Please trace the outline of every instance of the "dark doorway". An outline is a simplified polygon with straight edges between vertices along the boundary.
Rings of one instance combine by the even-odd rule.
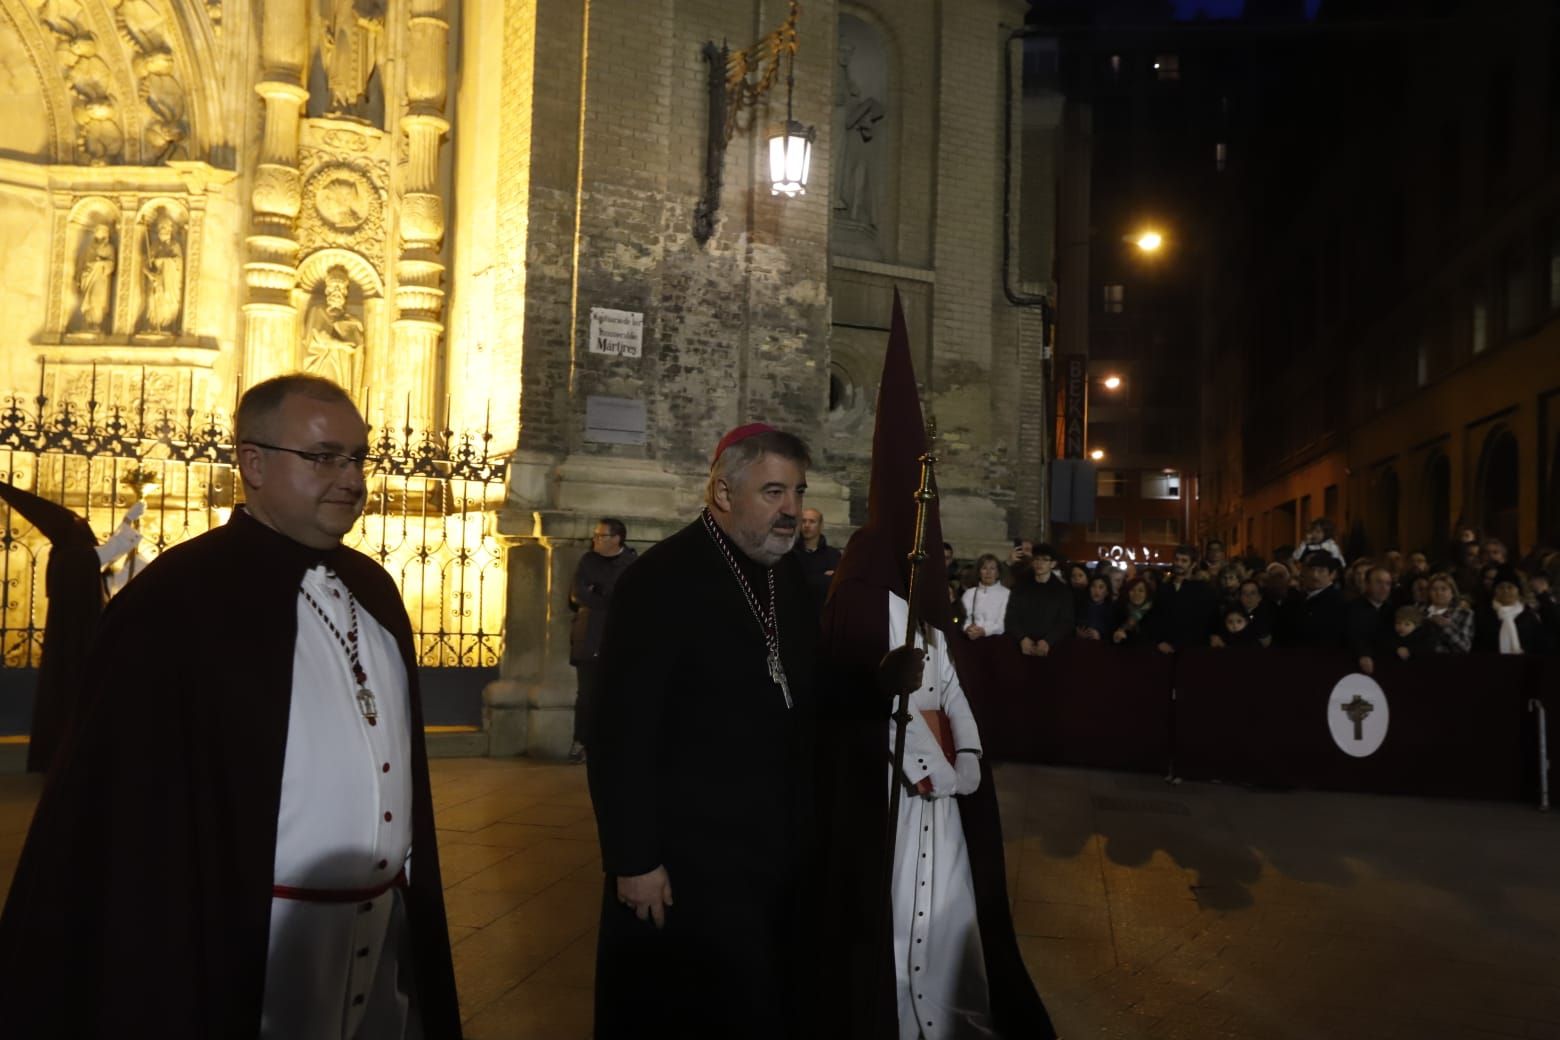
[[[1560,433],[1557,432],[1550,458],[1548,486],[1545,504],[1545,535],[1543,542],[1550,545],[1560,545]]]
[[[1521,554],[1518,544],[1520,480],[1518,446],[1515,436],[1506,427],[1496,427],[1486,439],[1479,465],[1476,498],[1479,504],[1481,525],[1486,536],[1500,537],[1507,545],[1514,559]]]
[[[1450,546],[1450,512],[1451,480],[1449,460],[1445,454],[1438,451],[1430,457],[1426,464],[1424,479],[1424,506],[1426,513],[1428,543],[1421,547],[1435,559]]]
[[[1399,519],[1400,485],[1395,469],[1388,467],[1378,473],[1375,492],[1375,550],[1380,551],[1401,547],[1399,535]]]

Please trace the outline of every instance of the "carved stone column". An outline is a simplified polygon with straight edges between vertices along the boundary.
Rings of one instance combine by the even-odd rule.
[[[251,232],[247,237],[248,257],[244,271],[249,298],[244,306],[244,387],[297,367],[297,312],[290,295],[296,283],[298,253],[295,226],[301,203],[301,179],[298,163],[299,118],[309,93],[303,85],[309,58],[309,9],[304,0],[264,0],[262,27],[262,76],[255,89],[264,102],[263,138],[254,178]]]
[[[438,377],[437,362],[445,302],[444,269],[441,253],[445,228],[444,202],[438,185],[441,142],[450,127],[444,113],[446,99],[449,25],[444,0],[412,0],[406,57],[407,111],[398,123],[405,135],[407,156],[400,209],[400,252],[396,269],[396,304],[391,401],[410,401],[411,424],[418,428],[433,428],[439,421],[434,405]]]

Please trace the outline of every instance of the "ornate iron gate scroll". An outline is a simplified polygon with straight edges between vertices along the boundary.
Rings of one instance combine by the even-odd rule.
[[[494,534],[495,513],[503,501],[506,458],[490,454],[490,433],[370,431],[377,467],[370,481],[366,512],[346,543],[377,560],[396,579],[411,619],[422,667],[491,667],[502,654],[506,582],[504,553]],[[69,508],[88,520],[101,541],[117,526],[135,500],[146,500],[138,558],[121,566],[140,567],[171,546],[227,521],[239,489],[231,433],[218,416],[139,407],[131,411],[90,399],[83,404],[51,401],[41,394],[33,399],[10,395],[0,411],[0,478]],[[0,653],[5,667],[36,667],[40,659],[46,603],[43,579],[49,545],[25,520],[0,506]]]

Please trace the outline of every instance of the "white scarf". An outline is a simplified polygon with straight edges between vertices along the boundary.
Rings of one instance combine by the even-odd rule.
[[[1509,605],[1494,604],[1493,608],[1501,623],[1499,635],[1499,652],[1503,654],[1523,654],[1523,650],[1516,625],[1515,618],[1523,612],[1524,606],[1521,602]]]

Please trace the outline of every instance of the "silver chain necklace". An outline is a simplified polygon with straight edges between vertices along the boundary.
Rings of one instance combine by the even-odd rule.
[[[752,588],[726,544],[707,508],[701,511],[701,518],[705,528],[721,553],[742,590],[750,608],[763,633],[767,654],[767,662],[770,679],[780,688],[787,709],[794,707],[780,653],[774,570],[771,566],[767,571],[768,599],[767,614],[760,605]]]

